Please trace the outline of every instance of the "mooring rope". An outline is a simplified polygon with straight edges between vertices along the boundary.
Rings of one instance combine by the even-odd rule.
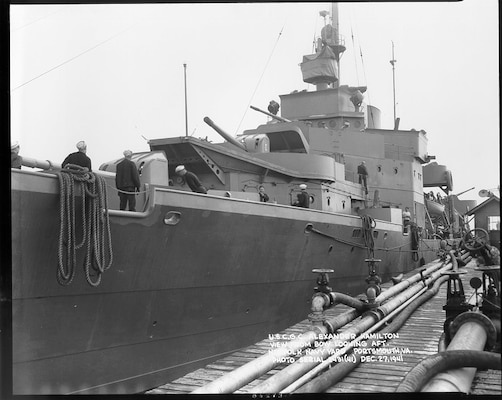
[[[70,285],[75,275],[75,268],[77,260],[77,251],[87,243],[84,264],[84,270],[87,281],[93,287],[100,285],[102,273],[111,267],[113,257],[108,209],[108,203],[105,179],[79,166],[69,164],[57,174],[60,186],[60,225],[57,278],[60,285]],[[82,201],[81,214],[82,242],[76,243],[76,212],[75,208],[76,188],[79,188]],[[93,281],[91,270],[93,270],[97,278]]]
[[[362,223],[362,234],[364,242],[368,252],[368,258],[374,258],[374,249],[375,245],[374,241],[373,230],[376,226],[376,222],[371,216],[367,215],[361,215]]]

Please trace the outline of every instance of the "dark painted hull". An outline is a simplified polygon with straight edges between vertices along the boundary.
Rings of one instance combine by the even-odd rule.
[[[166,382],[209,362],[215,357],[250,344],[305,318],[310,311],[310,301],[316,278],[310,271],[315,268],[331,268],[335,270],[331,282],[333,290],[354,294],[362,292],[365,286],[367,250],[317,234],[304,232],[309,222],[318,230],[334,237],[362,245],[362,238],[352,238],[354,230],[362,226],[359,217],[162,189],[156,189],[152,195],[152,207],[145,213],[110,212],[114,265],[104,273],[99,287],[91,287],[86,281],[82,266],[70,286],[61,286],[56,280],[59,228],[59,192],[54,175],[21,172],[12,173],[12,204],[13,264],[12,268],[13,386],[13,394],[78,393],[136,393]],[[382,278],[417,267],[407,246],[398,251],[375,251],[375,257],[383,260],[378,266]],[[398,225],[377,221],[375,248],[392,248],[409,241]],[[173,211],[180,213],[180,221],[175,225],[164,224],[165,215]],[[436,257],[434,252],[421,253],[427,261]],[[83,254],[79,254],[78,266],[83,265]]]

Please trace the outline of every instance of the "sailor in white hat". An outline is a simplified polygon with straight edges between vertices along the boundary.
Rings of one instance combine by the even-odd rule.
[[[66,157],[62,164],[63,169],[68,164],[76,165],[87,168],[90,172],[92,170],[91,166],[91,162],[90,158],[86,154],[87,146],[85,141],[79,141],[76,145],[78,151],[70,154]]]
[[[18,142],[17,141],[11,144],[11,168],[21,169],[22,162],[22,158],[23,157],[19,156],[20,146]]]
[[[192,172],[186,170],[185,165],[178,165],[175,169],[175,173],[179,176],[183,178],[193,192],[207,194],[207,190],[201,183],[197,175]]]
[[[117,164],[116,170],[115,181],[120,201],[119,206],[120,210],[126,210],[127,206],[129,207],[129,211],[135,211],[136,201],[135,195],[137,191],[139,191],[141,184],[138,170],[136,165],[132,160],[132,151],[130,150],[123,151],[124,158],[121,162]]]
[[[304,184],[300,184],[299,187],[301,191],[297,196],[297,200],[294,205],[304,208],[309,208],[310,206],[310,197],[306,190],[308,185]]]

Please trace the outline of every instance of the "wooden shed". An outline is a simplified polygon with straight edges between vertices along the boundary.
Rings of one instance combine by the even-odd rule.
[[[490,240],[490,244],[497,247],[500,251],[500,198],[492,194],[489,198],[466,213],[466,215],[474,215],[475,224],[476,228],[481,228],[485,230],[489,233]]]

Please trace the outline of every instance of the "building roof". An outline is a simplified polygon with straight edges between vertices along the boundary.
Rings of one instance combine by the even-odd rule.
[[[494,202],[500,203],[500,198],[495,195],[491,195],[487,200],[468,211],[465,215],[470,215],[475,214],[481,209],[488,205],[490,203],[496,201]]]

